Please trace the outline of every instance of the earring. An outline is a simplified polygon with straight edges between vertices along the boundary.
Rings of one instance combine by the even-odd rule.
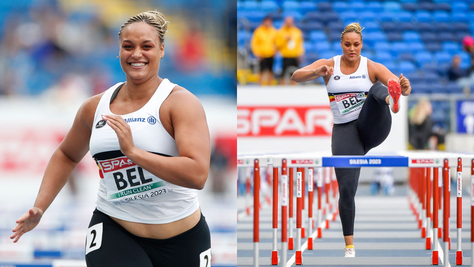
[[[120,58],[120,55],[119,55],[115,58]]]

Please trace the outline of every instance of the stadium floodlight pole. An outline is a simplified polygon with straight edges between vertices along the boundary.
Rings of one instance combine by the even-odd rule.
[[[460,156],[457,161],[457,212],[457,242],[456,261],[456,265],[462,265],[463,260],[462,245],[462,239],[461,235],[462,231],[462,159]]]
[[[323,174],[323,170],[322,168],[318,168],[317,178],[318,200],[318,221],[317,225],[318,229],[317,238],[322,238],[322,194]]]
[[[298,167],[297,170],[297,184],[296,182],[297,190],[297,212],[296,217],[297,237],[297,245],[296,250],[295,261],[296,265],[302,265],[302,258],[301,243],[302,235],[301,231],[302,223],[302,194],[305,194],[301,191],[303,190],[302,185],[303,181],[302,180],[303,173],[302,168]]]
[[[294,170],[290,166],[289,171],[289,229],[290,229],[288,241],[288,249],[293,251],[294,247],[293,229],[294,227],[294,209],[293,204],[294,200],[293,196],[294,188]]]
[[[254,267],[258,267],[259,265],[259,215],[260,201],[259,197],[260,191],[260,173],[259,160],[255,158],[254,163],[254,229],[253,233],[254,249]]]
[[[439,264],[438,243],[438,234],[437,236],[438,228],[438,196],[439,198],[438,190],[439,168],[433,168],[433,243],[434,247],[432,253],[432,263],[433,265],[437,265]]]
[[[308,172],[308,250],[313,250],[312,225],[313,227],[313,197],[314,177],[314,169],[309,167]]]
[[[273,162],[271,162],[273,166],[273,177],[272,192],[273,196],[272,203],[272,216],[273,238],[273,247],[271,257],[271,261],[272,265],[278,265],[278,254],[277,245],[278,223],[278,176],[279,168],[274,166]]]
[[[474,255],[473,257],[474,253],[474,159],[472,159],[471,162],[471,267],[474,267],[474,259],[473,261]]]
[[[431,225],[431,183],[432,179],[431,168],[427,166],[426,171],[426,208],[427,216],[426,214],[427,219],[426,228],[427,233],[426,238],[426,250],[431,250],[431,233],[430,229]]]
[[[444,252],[444,266],[449,266],[449,239],[449,221],[450,205],[449,207],[450,201],[449,202],[450,194],[450,185],[449,170],[448,159],[444,159],[443,176],[443,184],[444,198],[443,205],[444,203],[443,212],[443,228],[444,234],[443,232]]]
[[[288,250],[287,243],[287,216],[288,194],[288,179],[287,160],[282,158],[281,189],[281,238],[282,246],[281,244],[282,255],[281,266],[286,267],[287,261],[287,248]]]

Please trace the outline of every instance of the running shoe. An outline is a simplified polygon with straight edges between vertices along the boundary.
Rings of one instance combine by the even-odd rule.
[[[354,248],[345,248],[345,257],[355,257],[355,255],[356,253]]]
[[[389,102],[391,109],[393,113],[398,113],[400,107],[399,106],[399,100],[401,93],[401,89],[400,85],[397,80],[391,78],[391,79],[388,80],[388,89],[390,97],[389,98]]]

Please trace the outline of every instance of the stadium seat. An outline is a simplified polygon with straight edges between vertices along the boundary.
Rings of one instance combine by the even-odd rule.
[[[440,32],[438,35],[438,39],[440,42],[451,41],[457,41],[457,39],[455,35],[453,33],[449,32]]]
[[[260,7],[260,2],[252,1],[246,1],[242,2],[242,7],[244,10],[251,11],[259,10],[261,6]]]
[[[399,11],[401,12],[397,12],[397,21],[402,22],[407,22],[412,23],[413,21],[412,13],[407,11]]]
[[[332,4],[328,2],[319,2],[318,4],[317,2],[317,7],[320,12],[321,10],[321,13],[325,12],[329,12],[332,11]]]
[[[320,17],[321,21],[325,24],[329,24],[327,23],[337,21],[339,20],[339,16],[338,13],[334,12],[322,12],[320,13]]]
[[[340,17],[345,21],[351,23],[351,22],[355,22],[359,21],[359,17],[357,13],[353,11],[349,10],[346,10],[340,13]],[[343,23],[347,25],[349,23]]]
[[[403,3],[402,5],[402,9],[406,11],[414,12],[418,10],[419,9],[419,5],[415,3]]]
[[[469,22],[469,18],[467,14],[463,12],[453,12],[452,15],[452,21],[455,22],[462,22],[467,23]]]
[[[451,11],[451,4],[449,3],[435,3],[435,10],[446,11]]]
[[[398,22],[397,25],[400,31],[404,32],[407,31],[415,31],[416,29],[416,24],[412,22]]]
[[[399,53],[398,58],[399,60],[412,62],[413,63],[415,62],[415,58],[412,52],[401,52],[403,53]]]
[[[272,12],[280,10],[278,4],[274,1],[269,0],[265,0],[261,2],[261,10],[265,12]]]
[[[314,43],[314,50],[319,54],[320,54],[327,51],[332,50],[331,47],[330,43],[326,41],[319,41],[316,43]]]
[[[331,44],[332,49],[335,53],[336,54],[342,54],[342,50],[340,40],[336,41],[333,41]]]
[[[340,34],[344,29],[345,25],[343,23],[336,21],[338,22],[329,22],[327,26],[330,33],[333,32]]]
[[[332,9],[337,12],[340,13],[345,12],[352,9],[349,8],[349,4],[346,2],[340,1],[336,1],[332,3]]]
[[[435,22],[431,24],[437,33],[438,32],[451,31],[451,25],[449,23],[439,22]]]
[[[367,10],[364,2],[351,1],[349,5],[349,9],[354,11],[358,13],[362,12]]]
[[[387,33],[397,31],[399,31],[398,24],[399,23],[393,22],[383,22],[381,23],[380,24],[382,29]]]
[[[388,32],[387,35],[387,40],[391,42],[396,41],[402,41],[403,39],[402,34],[398,32]]]
[[[378,50],[375,52],[375,56],[374,60],[377,62],[393,61],[393,57],[392,56],[388,51]]]
[[[444,87],[440,82],[432,81],[430,83],[426,83],[429,85],[430,89],[430,93],[433,94],[440,94],[445,92],[445,88]],[[442,110],[438,111],[441,115],[442,117],[438,120],[444,120],[444,119],[446,115]]]
[[[369,11],[373,12],[378,14],[379,13],[383,11],[383,7],[381,3],[379,2],[371,2],[366,4],[366,10]]]
[[[400,54],[405,52],[409,52],[410,51],[407,43],[403,42],[402,42],[396,41],[398,42],[393,42],[391,46],[390,51],[392,53],[393,57],[399,57]]]
[[[341,32],[343,31],[336,31],[338,32],[333,31],[329,33],[328,39],[332,42],[336,41],[340,42]]]
[[[445,92],[453,94],[459,94],[463,93],[463,88],[456,82],[450,81],[452,82],[448,82],[445,86]]]
[[[375,22],[377,16],[376,13],[375,13],[371,11],[359,11],[361,12],[357,12],[359,20],[364,24],[364,27],[367,27],[366,24],[370,22],[371,23],[377,24],[377,28],[379,24]]]
[[[396,21],[396,13],[394,12],[385,11],[381,13],[380,12],[378,19],[381,22],[392,22]]]
[[[402,34],[404,41],[408,43],[417,42],[421,41],[421,38],[419,33],[415,31],[406,31],[408,32],[403,32]]]
[[[419,31],[421,33],[432,32],[437,30],[435,28],[434,30],[433,24],[424,22],[420,23],[413,23],[415,26],[415,30]]]
[[[451,54],[455,54],[460,51],[462,50],[461,47],[460,43],[456,42],[448,41],[442,43],[442,50]]]
[[[430,13],[427,11],[418,11],[416,12],[415,13],[415,17],[418,22],[430,22],[432,21],[432,17]]]
[[[419,9],[422,10],[430,11],[430,12],[435,10],[436,8],[436,4],[435,4],[431,2],[422,2],[420,3],[419,4]]]
[[[468,11],[469,9],[469,8],[468,4],[462,1],[453,1],[452,5],[451,6],[451,11],[454,13],[464,13]]]
[[[402,74],[407,75],[415,72],[416,70],[416,66],[411,62],[405,61],[401,61],[399,65],[399,67],[400,73],[404,73]]]
[[[412,94],[427,94],[431,93],[430,88],[429,86],[424,83],[417,83],[412,85]]]
[[[386,36],[382,31],[379,31],[375,32],[369,32],[364,35],[364,43],[366,43],[370,46],[373,47],[376,42],[382,41],[386,41]]]
[[[282,7],[284,12],[291,11],[295,11],[299,12],[300,7],[300,3],[295,1],[284,1]]]
[[[327,39],[326,35],[324,31],[313,31],[311,32],[310,33],[310,39],[312,42],[316,42],[327,41]]]
[[[401,4],[398,2],[392,1],[388,1],[383,3],[384,10],[388,11],[399,12],[401,9]]]
[[[434,43],[426,43],[425,47],[427,51],[431,52],[431,53],[440,51],[442,49],[441,44],[437,42],[432,42]]]
[[[448,23],[451,21],[451,17],[449,13],[445,11],[434,11],[433,14],[433,18],[435,22],[439,22]]]
[[[315,45],[313,45],[313,43],[309,41],[305,41],[303,45],[304,45],[305,54],[305,58],[308,54],[314,53],[316,52]]]
[[[316,11],[317,9],[317,4],[313,2],[309,1],[305,1],[300,3],[300,11],[302,14],[303,15],[307,13],[312,11]]]
[[[426,51],[421,51],[414,53],[416,62],[419,68],[420,66],[420,69],[423,65],[424,64],[433,62],[433,55],[430,53]]]

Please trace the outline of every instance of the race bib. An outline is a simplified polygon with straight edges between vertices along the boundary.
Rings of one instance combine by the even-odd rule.
[[[136,164],[126,157],[121,157],[105,160],[97,161],[105,183],[107,191],[107,199],[112,202],[117,201],[121,201],[128,202],[141,199],[145,199],[154,197],[168,193],[170,190],[165,181],[158,178]]]
[[[334,97],[337,106],[339,111],[340,111],[341,115],[345,115],[351,113],[355,111],[359,111],[362,107],[364,102],[365,102],[366,96],[364,92],[360,93],[348,93],[336,95]]]

